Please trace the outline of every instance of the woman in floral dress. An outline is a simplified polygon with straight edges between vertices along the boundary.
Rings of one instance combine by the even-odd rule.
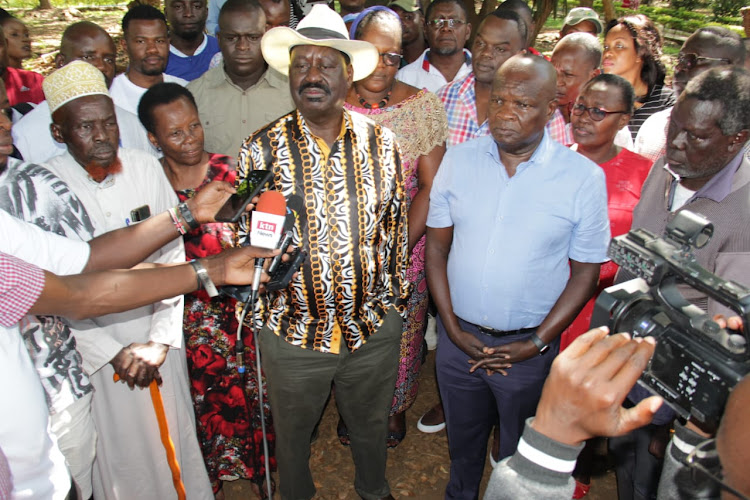
[[[350,90],[345,107],[349,110],[363,114],[394,132],[399,146],[409,207],[409,241],[411,252],[408,278],[412,285],[412,292],[408,305],[408,313],[402,337],[399,369],[389,423],[388,445],[395,448],[406,434],[405,413],[416,399],[419,372],[423,356],[423,344],[429,298],[425,273],[424,257],[426,220],[429,204],[429,194],[433,179],[444,154],[448,128],[443,104],[435,94],[405,84],[395,79],[401,57],[401,26],[398,14],[384,7],[378,6],[364,10],[352,24],[351,39],[370,41],[378,50],[382,58],[373,73],[365,79],[355,82]],[[343,443],[347,436],[341,424],[338,432]]]
[[[238,373],[235,347],[238,322],[235,315],[236,300],[220,295],[211,299],[203,289],[185,296],[184,325],[185,346],[196,418],[197,432],[207,470],[216,498],[223,498],[222,480],[250,479],[259,497],[266,488],[261,488],[265,474],[258,391],[254,374],[255,358],[254,343],[251,330],[243,327],[244,363],[248,368],[244,376]],[[187,89],[175,83],[163,83],[151,87],[142,97],[139,107],[139,118],[148,132],[149,140],[162,151],[161,164],[180,201],[186,200],[211,181],[225,181],[234,186],[236,161],[228,156],[205,152],[203,131],[194,98]],[[204,225],[183,235],[187,260],[210,256],[234,245],[234,224],[214,223]],[[265,393],[263,400],[267,434],[271,450],[273,451],[274,435]],[[270,466],[275,467],[273,455]]]

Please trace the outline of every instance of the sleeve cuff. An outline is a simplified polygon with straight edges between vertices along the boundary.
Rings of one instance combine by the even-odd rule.
[[[529,477],[546,484],[555,485],[566,485],[575,467],[578,455],[583,448],[584,442],[577,446],[566,445],[553,440],[534,430],[530,425],[533,416],[526,421],[524,433],[519,441],[516,453],[509,459],[508,466],[522,476]]]
[[[692,452],[695,447],[705,440],[706,438],[689,429],[678,421],[674,422],[674,434],[672,438],[671,454],[678,462],[682,463],[690,452]]]

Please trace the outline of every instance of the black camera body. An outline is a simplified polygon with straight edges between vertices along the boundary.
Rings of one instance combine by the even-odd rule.
[[[683,418],[691,421],[709,433],[717,430],[730,391],[750,370],[750,338],[741,332],[721,328],[701,309],[687,300],[678,289],[678,285],[686,285],[721,303],[739,315],[747,332],[750,319],[750,289],[734,282],[722,279],[699,265],[692,251],[705,245],[713,235],[713,226],[707,219],[688,211],[680,211],[666,227],[664,237],[659,237],[644,229],[635,229],[612,240],[607,254],[620,267],[638,278],[604,289],[595,304],[590,327],[609,326],[611,333],[628,332],[634,337],[653,336],[656,340],[656,350],[638,383],[660,396]]]

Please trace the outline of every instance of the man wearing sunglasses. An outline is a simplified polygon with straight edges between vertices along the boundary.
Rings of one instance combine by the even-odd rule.
[[[425,33],[429,47],[418,59],[401,69],[396,76],[398,80],[418,88],[425,88],[432,92],[436,92],[441,87],[470,73],[472,68],[471,53],[463,47],[468,41],[471,34],[471,24],[467,22],[468,16],[466,8],[461,0],[434,0],[427,8],[425,19]]]
[[[716,66],[729,65],[743,67],[746,56],[744,45],[739,35],[734,32],[722,27],[709,26],[699,29],[688,38],[679,52],[678,60],[674,74],[673,87],[677,96],[682,92],[689,81],[703,72]],[[668,108],[653,115],[644,122],[635,140],[634,152],[646,157],[655,162],[666,153],[666,133],[672,108]]]

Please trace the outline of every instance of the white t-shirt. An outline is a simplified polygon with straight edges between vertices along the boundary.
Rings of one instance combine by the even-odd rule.
[[[67,148],[64,143],[59,143],[52,138],[50,127],[52,120],[47,101],[44,101],[22,118],[12,129],[13,142],[23,156],[25,162],[39,164],[65,152]],[[142,150],[158,157],[157,152],[148,139],[146,132],[137,117],[119,106],[115,106],[115,110],[120,134],[120,146],[125,148]]]
[[[430,50],[426,49],[418,59],[399,70],[395,76],[398,80],[415,87],[421,89],[425,88],[431,92],[435,93],[442,87],[449,83],[440,71],[424,59]],[[468,50],[464,49],[465,61],[452,81],[457,81],[469,74],[472,70],[471,59],[471,54]]]
[[[115,78],[109,90],[111,97],[116,105],[131,113],[137,117],[138,113],[138,105],[142,96],[148,89],[136,85],[130,81],[124,72]],[[166,74],[163,74],[163,81],[169,83],[177,83],[183,86],[187,85],[187,81],[181,78]]]
[[[4,402],[0,405],[0,446],[8,460],[13,478],[13,499],[65,499],[71,485],[70,478],[62,456],[54,440],[47,432],[48,411],[42,386],[17,327],[0,327],[0,393]],[[79,273],[84,267],[89,257],[89,247],[87,243],[70,240],[54,234],[48,233],[37,227],[19,220],[0,210],[0,250],[57,274]]]

